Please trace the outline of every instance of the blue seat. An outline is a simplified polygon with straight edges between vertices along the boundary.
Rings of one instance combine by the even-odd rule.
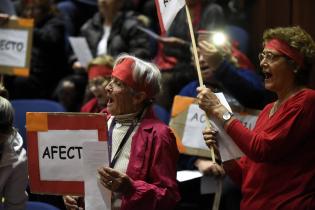
[[[226,25],[226,30],[229,35],[232,39],[233,40],[237,41],[239,45],[239,50],[243,52],[245,55],[248,51],[248,49],[249,37],[248,32],[244,29],[238,26],[232,25],[228,25],[227,27]]]
[[[14,124],[14,125],[18,130],[19,134],[20,133],[24,140],[24,148],[26,145],[26,131],[25,127],[26,121],[26,112],[65,112],[65,110],[63,106],[57,102],[51,100],[41,99],[19,99],[15,100],[12,100],[11,103],[15,111]]]
[[[26,210],[60,210],[60,209],[50,204],[36,201],[28,201],[26,205]]]
[[[154,104],[153,106],[153,110],[157,118],[164,122],[164,123],[168,125],[170,118],[170,114],[166,109],[161,106],[157,104]]]

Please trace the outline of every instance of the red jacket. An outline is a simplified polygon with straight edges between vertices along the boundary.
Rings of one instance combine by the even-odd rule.
[[[96,113],[97,113],[101,112],[104,108],[105,107],[101,107],[99,106],[96,98],[93,98],[90,100],[85,104],[81,107],[81,112]]]
[[[232,178],[241,184],[243,198],[241,204],[241,210],[308,210],[315,209],[315,122],[315,90],[302,90],[282,104],[274,115],[270,117],[268,116],[273,104],[267,105],[261,113],[252,132],[245,128],[239,121],[233,120],[226,130],[235,142],[246,155],[238,163],[238,167],[235,167],[231,174]]]
[[[126,174],[133,179],[133,183],[134,191],[129,195],[122,196],[122,203],[121,210],[169,210],[173,209],[180,198],[176,181],[176,164],[179,154],[177,149],[175,137],[170,129],[163,123],[154,116],[152,109],[149,109],[142,120],[136,132],[132,138],[131,152]]]

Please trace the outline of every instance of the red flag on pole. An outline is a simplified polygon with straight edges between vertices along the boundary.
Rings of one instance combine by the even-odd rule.
[[[161,34],[163,34],[168,30],[176,15],[183,6],[185,6],[185,0],[155,0],[155,3],[157,10],[159,21],[160,26],[161,30]]]

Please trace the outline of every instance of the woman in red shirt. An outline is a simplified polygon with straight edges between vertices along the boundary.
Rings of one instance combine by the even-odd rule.
[[[201,87],[197,89],[199,93],[197,97],[199,105],[209,116],[217,118],[234,141],[245,154],[240,160],[224,163],[224,168],[231,177],[241,186],[242,192],[241,210],[262,210],[294,210],[315,209],[315,155],[314,151],[315,145],[315,126],[313,122],[315,118],[315,91],[307,88],[308,77],[315,54],[315,45],[310,35],[299,27],[291,27],[270,29],[264,33],[263,52],[259,54],[260,65],[265,78],[265,88],[276,93],[278,97],[276,101],[267,105],[260,114],[253,131],[246,129],[218,100],[210,89]],[[204,138],[209,147],[215,143],[216,131],[208,128],[204,133]]]

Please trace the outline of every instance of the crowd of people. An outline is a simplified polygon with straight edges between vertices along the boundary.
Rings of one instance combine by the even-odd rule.
[[[315,92],[307,87],[315,56],[315,44],[311,36],[299,26],[267,29],[263,34],[262,51],[259,55],[259,71],[246,56],[246,46],[239,46],[238,40],[233,39],[233,32],[229,31],[229,15],[234,17],[236,12],[228,14],[227,7],[236,7],[237,1],[222,1],[190,0],[187,5],[192,15],[193,26],[197,36],[197,46],[202,78],[205,86],[199,87],[191,49],[189,31],[185,21],[185,9],[179,12],[166,36],[157,40],[148,35],[143,28],[160,33],[157,29],[158,22],[153,0],[144,1],[136,0],[7,0],[0,7],[0,24],[11,18],[34,18],[33,40],[29,77],[11,76],[1,76],[0,103],[0,180],[1,204],[5,210],[25,210],[28,180],[27,157],[22,138],[13,126],[14,111],[9,100],[42,98],[58,101],[69,112],[105,113],[107,118],[109,166],[100,166],[97,171],[100,184],[111,192],[111,206],[113,210],[152,209],[202,210],[212,208],[213,194],[202,197],[199,192],[200,182],[191,182],[188,190],[176,180],[176,170],[197,170],[206,176],[225,177],[220,210],[251,210],[255,209],[272,210],[315,209],[315,153],[311,151],[315,145],[314,126],[312,122],[315,118]],[[194,97],[210,119],[214,117],[244,154],[242,158],[221,163],[218,156],[218,162],[196,156],[179,154],[174,133],[156,114],[154,107],[158,106],[170,114],[174,95]],[[93,58],[87,66],[82,65],[70,45],[69,36],[85,37]],[[246,128],[233,112],[239,112],[247,108],[261,110],[254,129]],[[63,195],[61,209],[84,209],[84,196]],[[218,131],[208,126],[203,133],[204,142],[218,154]],[[214,32],[221,30],[229,34],[223,44],[217,44],[212,40]],[[215,92],[223,92],[232,109],[232,113],[216,97]]]

